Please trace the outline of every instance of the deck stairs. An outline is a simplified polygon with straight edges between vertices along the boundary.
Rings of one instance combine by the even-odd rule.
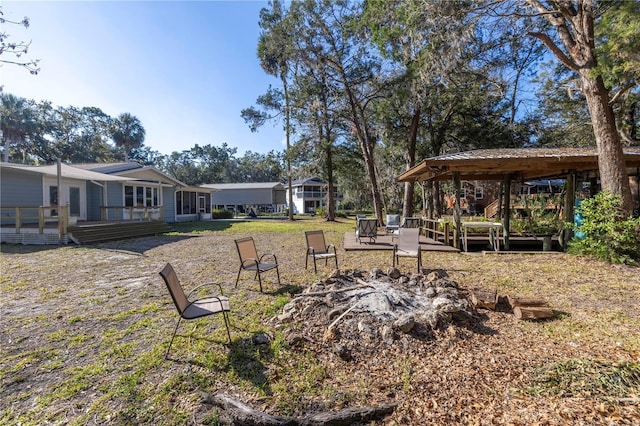
[[[163,233],[169,232],[173,229],[167,223],[156,221],[139,221],[137,222],[104,223],[76,226],[69,226],[68,231],[69,239],[77,244],[81,245],[146,236],[156,235]]]

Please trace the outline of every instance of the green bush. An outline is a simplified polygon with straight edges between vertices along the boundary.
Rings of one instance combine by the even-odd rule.
[[[623,202],[621,196],[602,191],[592,198],[583,200],[577,212],[582,216],[582,223],[574,224],[573,229],[577,236],[569,242],[569,252],[575,254],[586,254],[611,263],[628,264],[636,264],[640,257],[640,218],[629,218],[622,209]]]
[[[559,217],[560,212],[558,207],[563,204],[561,197],[557,195],[541,194],[536,194],[533,196],[526,195],[521,197],[515,202],[526,207],[522,210],[513,210],[512,213],[511,229],[518,234],[550,235],[558,234],[562,227],[562,222]]]
[[[233,212],[230,211],[225,209],[215,209],[213,210],[212,211],[212,218],[215,219],[229,219],[233,218]]]

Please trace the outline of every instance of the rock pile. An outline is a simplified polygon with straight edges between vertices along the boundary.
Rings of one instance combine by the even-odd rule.
[[[282,313],[273,319],[277,327],[284,327],[288,342],[293,345],[302,344],[306,341],[333,343],[342,358],[349,359],[348,347],[374,347],[382,343],[391,345],[405,336],[426,339],[433,335],[433,329],[455,320],[467,320],[473,310],[466,297],[466,292],[460,289],[457,283],[449,278],[445,271],[438,270],[425,274],[404,275],[397,268],[391,268],[385,273],[379,269],[371,270],[366,277],[362,271],[336,271],[328,278],[317,283],[294,297],[292,301],[283,307]]]

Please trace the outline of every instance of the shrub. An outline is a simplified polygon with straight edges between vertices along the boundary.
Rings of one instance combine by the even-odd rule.
[[[635,264],[640,260],[640,218],[628,218],[622,208],[622,198],[618,195],[614,195],[604,190],[592,198],[583,200],[578,210],[583,222],[573,225],[573,231],[582,238],[574,238],[569,244],[569,253],[580,254],[590,255],[602,260],[612,263]]]
[[[517,203],[522,204],[526,207],[521,211],[512,210],[512,216],[511,229],[518,233],[523,234],[543,235],[552,234],[558,234],[562,227],[562,222],[559,217],[560,212],[559,207],[562,203],[561,197],[556,195],[541,194],[537,194],[533,196],[522,196]]]
[[[212,210],[212,218],[215,219],[229,219],[233,218],[233,212],[223,209],[216,209]]]

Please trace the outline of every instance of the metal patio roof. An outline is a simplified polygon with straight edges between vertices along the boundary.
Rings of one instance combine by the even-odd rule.
[[[437,180],[451,180],[453,172],[459,172],[462,180],[500,180],[506,175],[517,176],[526,179],[531,179],[560,176],[573,172],[598,171],[598,159],[596,147],[588,148],[533,148],[511,149],[487,149],[462,152],[443,155],[426,159],[397,177],[397,182]],[[640,168],[640,147],[629,147],[624,149],[625,161],[628,168]]]

